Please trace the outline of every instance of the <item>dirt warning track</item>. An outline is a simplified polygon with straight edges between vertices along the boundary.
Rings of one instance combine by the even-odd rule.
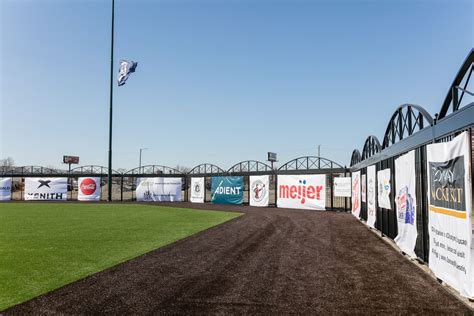
[[[200,205],[174,202],[172,206],[238,211],[243,212],[244,216],[154,251],[12,308],[6,313],[160,313],[164,314],[227,313],[275,313],[279,314],[294,313],[445,313],[472,314],[471,310],[450,294],[432,278],[404,258],[347,213],[323,212],[269,208],[261,209],[242,206]]]

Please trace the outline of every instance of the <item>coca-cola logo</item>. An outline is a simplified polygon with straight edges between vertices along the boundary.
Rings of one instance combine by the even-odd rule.
[[[96,184],[94,180],[90,178],[86,178],[81,182],[80,187],[81,192],[85,195],[92,195],[96,190]]]

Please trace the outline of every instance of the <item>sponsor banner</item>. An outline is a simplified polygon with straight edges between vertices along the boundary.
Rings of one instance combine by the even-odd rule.
[[[461,295],[470,298],[474,298],[474,250],[472,249],[473,227],[471,222],[472,218],[472,193],[470,157],[470,140],[468,132],[464,132],[449,142],[427,145],[428,196],[429,212],[429,229],[430,238],[429,267],[437,277],[459,291]]]
[[[395,196],[398,234],[394,240],[401,250],[411,257],[416,259],[416,255],[414,251],[417,237],[416,214],[416,196],[415,181],[416,177],[415,162],[415,153],[413,150],[395,160],[395,176],[396,198]]]
[[[137,180],[136,197],[137,201],[143,202],[160,201],[181,201],[182,178],[166,177],[154,177],[152,178],[138,178]]]
[[[375,223],[376,219],[376,165],[371,166],[367,167],[367,226],[374,228]]]
[[[351,203],[352,203],[351,207],[352,213],[355,217],[359,218],[360,214],[361,204],[360,198],[361,194],[360,173],[360,171],[356,171],[358,172],[353,172],[351,176],[352,180],[352,184]]]
[[[11,200],[12,180],[11,178],[0,178],[0,201],[7,201]]]
[[[195,203],[204,203],[205,195],[205,181],[204,177],[194,177],[192,178],[191,179],[191,191],[190,202]]]
[[[278,175],[278,188],[277,207],[286,208],[306,209],[325,210],[326,184],[326,175]]]
[[[101,190],[100,185],[101,182],[100,177],[79,177],[78,180],[78,201],[100,201]]]
[[[335,178],[334,179],[334,196],[337,197],[351,197],[351,178],[349,177],[337,177]]]
[[[363,174],[361,176],[361,198],[362,202],[366,203],[366,176],[367,175]]]
[[[25,178],[25,183],[24,200],[67,200],[67,178]]]
[[[250,206],[268,207],[269,201],[269,177],[267,174],[262,176],[250,176],[250,191],[249,193],[250,197],[249,202]]]
[[[243,176],[228,176],[226,177],[212,177],[211,186],[211,202],[218,204],[242,204],[243,200]]]
[[[391,193],[391,176],[390,169],[384,169],[377,172],[378,194],[377,192],[378,203],[379,207],[391,210],[390,191]]]

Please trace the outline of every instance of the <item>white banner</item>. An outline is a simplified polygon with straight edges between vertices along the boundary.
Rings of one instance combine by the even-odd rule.
[[[101,190],[100,186],[101,180],[100,182],[100,177],[79,177],[78,180],[78,201],[100,201]]]
[[[358,172],[353,172],[351,176],[352,178],[352,186],[351,203],[352,203],[351,207],[352,213],[355,217],[359,218],[360,216],[361,203],[360,198],[361,191],[360,178],[360,171],[356,171]]]
[[[269,175],[264,175],[262,176],[250,176],[250,184],[249,201],[250,206],[267,207],[269,203]]]
[[[390,192],[391,194],[391,176],[390,169],[382,169],[384,170],[380,170],[377,172],[378,192],[378,203],[379,207],[391,210]]]
[[[337,197],[351,197],[351,178],[349,177],[337,177],[335,178],[334,179],[334,196]]]
[[[181,194],[182,178],[154,177],[152,178],[138,178],[137,180],[136,197],[137,201],[181,201]]]
[[[10,178],[0,178],[0,201],[7,201],[11,200],[12,183],[12,179]]]
[[[449,142],[427,145],[427,161],[428,189],[430,248],[429,257],[429,267],[437,277],[459,291],[461,295],[470,298],[474,298],[474,251],[472,247],[473,230],[472,215],[472,187],[470,155],[470,138],[468,132],[464,132]]]
[[[371,166],[367,167],[367,226],[374,228],[375,223],[376,219],[376,165]]]
[[[25,183],[24,200],[67,200],[67,178],[25,178]]]
[[[191,188],[190,202],[195,203],[204,203],[205,195],[205,181],[204,177],[194,177],[192,178],[191,179]]]
[[[362,202],[366,203],[366,176],[367,175],[363,174],[361,176],[361,198]]]
[[[413,150],[395,160],[395,177],[396,195],[395,199],[396,203],[396,207],[398,234],[394,240],[401,250],[411,257],[416,259],[416,255],[414,251],[417,237],[416,211],[416,194],[415,181],[416,177],[415,162],[415,153]]]
[[[278,175],[278,188],[277,207],[286,208],[309,209],[325,210],[326,180],[326,175]]]

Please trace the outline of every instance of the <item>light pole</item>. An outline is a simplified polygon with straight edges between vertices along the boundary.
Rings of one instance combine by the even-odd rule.
[[[111,45],[110,68],[110,84],[109,107],[109,140],[108,163],[108,201],[111,202],[112,200],[112,129],[113,107],[113,65],[114,59],[113,61],[114,43],[114,12],[115,0],[112,0],[112,6],[111,29]]]
[[[139,172],[141,172],[141,168],[142,152],[143,150],[147,150],[149,148],[140,148],[139,161]]]

